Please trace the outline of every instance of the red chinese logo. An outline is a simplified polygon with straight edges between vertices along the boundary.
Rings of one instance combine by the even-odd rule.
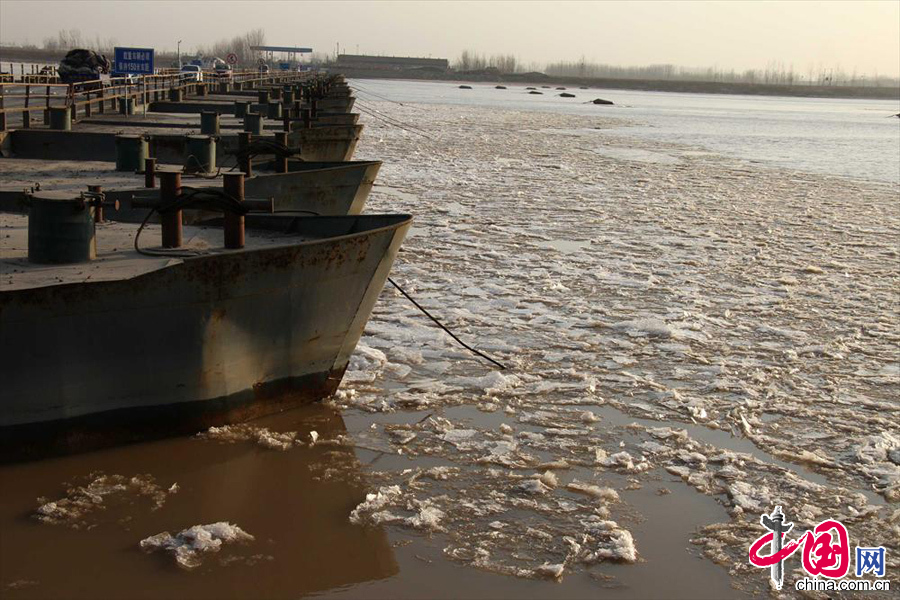
[[[774,532],[770,531],[756,540],[751,546],[749,552],[749,560],[755,567],[767,567],[778,564],[788,558],[802,546],[803,550],[802,561],[803,567],[810,576],[821,576],[835,579],[845,577],[850,569],[850,555],[849,538],[846,527],[837,520],[824,520],[811,531],[807,531],[797,540],[784,542],[784,532],[780,543],[776,543]],[[761,550],[768,545],[773,551],[768,555],[760,555]]]

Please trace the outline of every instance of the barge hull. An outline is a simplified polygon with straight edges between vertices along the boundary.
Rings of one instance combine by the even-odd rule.
[[[13,156],[17,158],[51,160],[116,161],[116,134],[111,132],[60,131],[40,129],[23,129],[9,132],[9,147]],[[289,135],[289,145],[293,147],[300,146],[302,159],[309,161],[350,161],[364,125],[351,125],[333,125],[291,131]],[[165,133],[149,135],[149,156],[157,158],[160,164],[184,164],[186,160],[186,135]],[[235,159],[228,153],[238,149],[238,135],[228,133],[220,136],[216,148],[216,164],[232,163]]]
[[[247,227],[279,231],[289,224],[292,235],[315,234],[323,238],[286,246],[169,261],[165,267],[135,277],[91,283],[75,283],[9,290],[0,295],[0,378],[5,384],[0,400],[0,456],[8,458],[27,450],[75,451],[114,443],[182,433],[275,412],[334,393],[380,292],[411,220],[406,215],[296,218],[247,215]],[[106,428],[112,422],[126,425]]]
[[[343,376],[345,368],[265,383],[232,395],[198,402],[183,402],[170,405],[116,409],[88,415],[37,423],[0,427],[0,462],[19,461],[100,449],[112,446],[153,440],[179,435],[189,435],[212,427],[242,422],[291,409],[331,396],[335,393]]]

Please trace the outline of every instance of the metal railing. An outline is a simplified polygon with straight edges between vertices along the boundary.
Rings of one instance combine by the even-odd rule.
[[[205,71],[203,81],[194,81],[192,74],[175,71],[161,74],[132,77],[106,78],[69,84],[50,82],[49,79],[59,80],[55,76],[39,82],[23,81],[33,76],[27,75],[17,82],[0,82],[0,131],[7,131],[14,116],[22,128],[30,128],[32,124],[32,112],[42,112],[44,125],[49,123],[49,112],[51,108],[70,108],[72,120],[92,117],[95,111],[103,115],[108,107],[114,111],[120,99],[132,99],[136,105],[146,104],[168,98],[169,90],[181,90],[183,95],[204,94],[210,90],[214,93],[218,84],[267,85],[305,80],[311,76],[309,72],[272,72],[248,71],[232,72],[227,76],[220,76],[214,71]]]

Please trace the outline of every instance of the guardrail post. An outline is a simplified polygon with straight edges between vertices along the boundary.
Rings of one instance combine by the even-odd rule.
[[[181,246],[183,237],[182,230],[182,210],[172,210],[160,214],[162,232],[162,248],[177,248]],[[160,172],[160,201],[165,204],[176,200],[181,191],[181,172]]]
[[[99,113],[104,115],[105,111],[105,95],[104,90],[106,89],[102,87],[98,92],[99,104]]]
[[[243,215],[239,215],[229,212],[224,212],[224,244],[226,249],[240,249],[244,247],[245,243],[245,219]],[[223,174],[224,192],[241,203],[245,200],[244,186],[244,173],[238,172],[232,172]]]

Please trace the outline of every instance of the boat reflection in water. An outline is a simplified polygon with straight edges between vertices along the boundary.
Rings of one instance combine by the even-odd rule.
[[[316,592],[390,577],[398,573],[398,564],[383,528],[351,525],[347,516],[366,495],[354,449],[330,442],[347,433],[339,412],[315,403],[242,426],[297,432],[297,442],[286,452],[264,447],[255,440],[229,442],[213,438],[183,437],[36,462],[0,466],[0,565],[0,596],[7,598],[294,598]],[[201,564],[190,571],[178,566],[172,554],[162,551],[150,553],[140,550],[140,540],[167,531],[174,535],[190,526],[220,522],[230,522],[255,537],[250,543],[222,545],[221,550],[200,555]],[[39,496],[54,501],[66,496],[68,488],[96,481],[100,473],[140,478],[142,485],[125,484],[125,490],[102,495],[102,504],[78,516],[62,517],[60,523],[45,523],[36,518]],[[318,443],[310,445],[310,431],[318,432]],[[157,485],[155,494],[146,491],[151,481]]]

